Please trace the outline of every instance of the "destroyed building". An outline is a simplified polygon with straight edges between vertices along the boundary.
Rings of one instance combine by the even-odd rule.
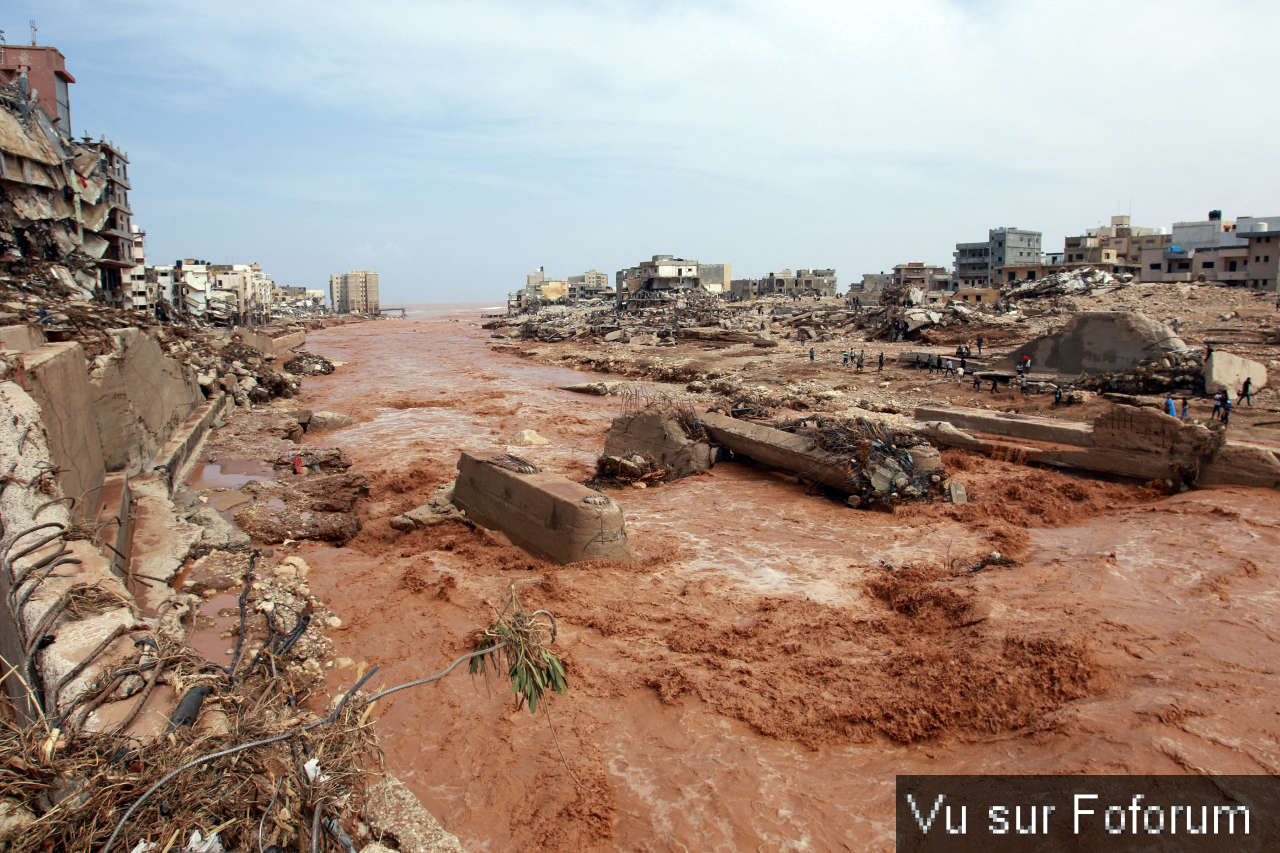
[[[685,291],[701,289],[698,262],[667,255],[656,255],[636,266],[621,270],[616,273],[616,298],[619,308],[626,308],[631,301],[642,302],[670,298]]]
[[[777,273],[771,272],[760,278],[737,279],[731,282],[730,291],[734,299],[740,300],[769,296],[776,296],[788,298],[803,297],[818,297],[829,298],[837,295],[837,282],[835,269],[798,269],[794,271],[788,268]]]

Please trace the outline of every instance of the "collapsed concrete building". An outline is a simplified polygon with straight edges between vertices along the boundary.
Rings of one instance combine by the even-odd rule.
[[[649,260],[615,273],[617,308],[639,307],[652,302],[676,299],[688,293],[717,294],[728,292],[732,278],[732,266],[728,264],[705,264],[668,255],[655,255]]]

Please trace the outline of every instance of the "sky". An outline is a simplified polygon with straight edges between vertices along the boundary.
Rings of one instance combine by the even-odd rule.
[[[1280,158],[1274,156],[1280,121],[1273,90],[1280,7],[1272,3],[917,0],[819,2],[746,0],[495,0],[378,2],[11,0],[0,7],[0,23],[10,44],[27,43],[34,18],[40,43],[58,47],[68,57],[73,131],[114,140],[129,153],[134,223],[146,230],[149,263],[191,257],[222,263],[259,262],[280,283],[327,289],[329,273],[369,268],[381,273],[382,303],[498,300],[540,265],[557,278],[595,268],[610,273],[660,253],[733,266],[737,278],[789,268],[835,267],[842,286],[914,259],[949,267],[955,242],[984,240],[989,228],[1007,225],[1042,230],[1045,251],[1061,251],[1063,238],[1127,213],[1136,225],[1167,226],[1221,209],[1226,217],[1280,215]]]

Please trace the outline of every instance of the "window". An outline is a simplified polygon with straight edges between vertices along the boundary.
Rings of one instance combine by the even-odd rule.
[[[1157,261],[1157,263],[1149,263],[1149,269],[1154,270],[1159,270],[1161,265]]]
[[[1202,263],[1202,269],[1212,269],[1216,266],[1214,261],[1206,261]]]

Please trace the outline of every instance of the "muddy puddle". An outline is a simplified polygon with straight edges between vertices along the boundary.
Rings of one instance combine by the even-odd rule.
[[[511,582],[530,606],[550,608],[560,619],[560,649],[570,669],[570,691],[536,716],[514,711],[505,687],[461,674],[388,700],[376,710],[388,764],[470,850],[890,850],[894,775],[899,773],[1276,772],[1280,759],[1273,660],[1280,654],[1278,572],[1280,502],[1272,492],[1218,488],[1166,498],[1141,489],[948,453],[948,464],[967,484],[974,503],[903,508],[896,514],[854,511],[765,471],[730,463],[663,488],[618,490],[637,563],[552,566],[524,554],[499,536],[452,526],[400,535],[386,518],[426,501],[436,485],[451,479],[459,450],[506,449],[578,480],[588,477],[620,400],[561,392],[557,386],[599,378],[494,353],[474,311],[440,309],[415,319],[348,325],[309,334],[307,348],[346,364],[332,375],[308,378],[301,405],[353,415],[354,426],[305,440],[342,446],[373,485],[361,534],[344,548],[302,544],[313,587],[343,622],[333,634],[337,656],[384,666],[379,677],[386,686],[436,671],[465,650]],[[1017,565],[959,574],[948,570],[996,548],[1019,558]],[[546,447],[507,447],[509,438],[530,428],[552,441]],[[334,669],[333,687],[348,684],[355,670]]]

